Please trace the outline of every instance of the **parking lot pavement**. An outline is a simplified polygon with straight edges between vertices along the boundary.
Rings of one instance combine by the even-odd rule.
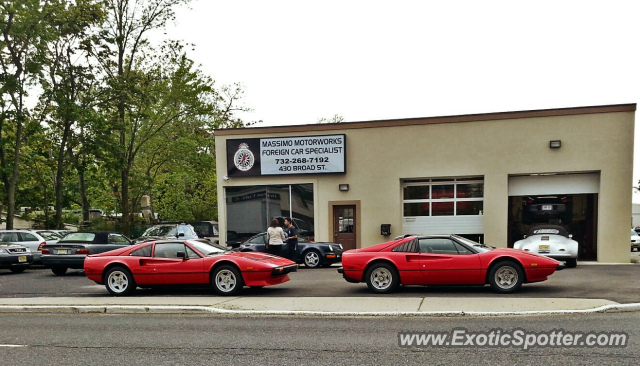
[[[520,298],[581,298],[604,299],[622,303],[640,303],[640,265],[580,265],[576,268],[560,271],[551,276],[548,281],[524,285],[516,296]],[[14,274],[8,271],[0,270],[0,297],[12,297],[16,298],[33,297],[109,296],[105,288],[90,281],[79,271],[70,271],[64,276],[54,276],[49,269],[35,267],[20,274]],[[256,289],[245,289],[241,296],[294,297],[372,297],[365,284],[349,284],[336,272],[337,266],[325,269],[307,269],[303,267],[297,272],[291,274],[291,281],[281,285]],[[502,295],[492,292],[489,287],[433,287],[410,286],[401,288],[396,293],[385,295],[375,295],[382,297],[449,297],[453,298],[476,297],[507,297],[515,295]],[[137,296],[215,296],[210,288],[195,288],[174,287],[158,289],[138,289]]]

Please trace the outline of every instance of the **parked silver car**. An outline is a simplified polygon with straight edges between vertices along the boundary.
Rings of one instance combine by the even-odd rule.
[[[20,273],[27,269],[33,261],[33,257],[31,251],[25,246],[18,244],[0,242],[0,269],[8,269],[15,273]]]
[[[30,230],[0,230],[0,242],[22,245],[28,248],[32,254],[34,263],[41,263],[41,247],[46,245],[46,240],[38,234]]]

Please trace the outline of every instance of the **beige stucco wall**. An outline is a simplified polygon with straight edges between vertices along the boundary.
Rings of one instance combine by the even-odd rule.
[[[316,241],[332,240],[329,231],[329,201],[361,200],[361,246],[367,246],[388,240],[380,235],[380,223],[392,224],[392,235],[400,235],[402,226],[401,179],[470,176],[484,176],[485,182],[484,194],[485,242],[497,246],[507,246],[508,185],[509,175],[537,173],[586,172],[601,172],[598,219],[598,261],[603,262],[629,262],[629,228],[631,215],[633,154],[634,112],[614,112],[593,114],[486,121],[432,124],[412,126],[371,128],[285,133],[276,136],[295,136],[345,133],[347,137],[347,173],[335,175],[309,175],[299,176],[221,179],[226,173],[226,139],[275,136],[271,134],[258,134],[247,128],[245,135],[216,136],[219,206],[219,220],[223,234],[225,222],[224,186],[300,183],[314,183]],[[550,140],[562,140],[562,148],[551,150],[548,146]],[[350,192],[340,192],[337,188],[340,183],[350,183]]]

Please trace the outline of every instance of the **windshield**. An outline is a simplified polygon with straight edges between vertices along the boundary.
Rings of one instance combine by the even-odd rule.
[[[40,235],[46,240],[58,240],[62,238],[56,233],[50,232],[39,232]]]
[[[223,253],[228,252],[228,250],[220,246],[215,245],[193,240],[188,240],[187,242],[193,246],[206,256],[214,254],[219,254]]]
[[[638,233],[636,231],[632,229],[631,232],[631,236],[638,236]]]
[[[476,242],[462,237],[457,236],[454,238],[460,242],[469,246],[476,250],[479,253],[483,253],[491,251],[492,250],[496,248],[482,244]]]
[[[165,225],[163,226],[154,226],[146,230],[142,235],[142,237],[155,236],[161,237],[168,236],[176,236],[176,226],[172,225]]]
[[[529,231],[528,236],[539,235],[558,235],[566,237],[568,237],[568,233],[564,228],[560,226],[547,225],[545,226],[538,226],[533,228]]]

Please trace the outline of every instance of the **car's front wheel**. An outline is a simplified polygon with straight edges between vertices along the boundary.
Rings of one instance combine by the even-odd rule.
[[[386,263],[378,263],[371,266],[365,275],[366,283],[370,290],[376,293],[390,293],[397,289],[400,283],[399,275],[394,267]]]
[[[321,265],[321,260],[320,253],[314,250],[310,250],[304,254],[304,263],[306,267],[311,268],[316,268]]]
[[[136,285],[133,277],[131,273],[126,267],[114,267],[108,270],[105,275],[105,286],[108,291],[113,295],[118,296],[124,296],[132,294],[136,290]]]
[[[68,269],[65,267],[55,267],[51,269],[54,275],[59,276],[65,275]]]
[[[516,291],[521,287],[524,280],[524,272],[515,262],[508,260],[504,260],[495,264],[491,269],[489,275],[489,283],[494,291],[501,293],[511,293]]]
[[[577,259],[575,258],[571,258],[566,260],[566,267],[569,268],[576,268],[577,266]]]
[[[214,291],[220,295],[225,295],[225,296],[238,294],[244,286],[244,282],[241,273],[236,267],[229,265],[222,265],[214,270],[211,275],[211,283]]]

